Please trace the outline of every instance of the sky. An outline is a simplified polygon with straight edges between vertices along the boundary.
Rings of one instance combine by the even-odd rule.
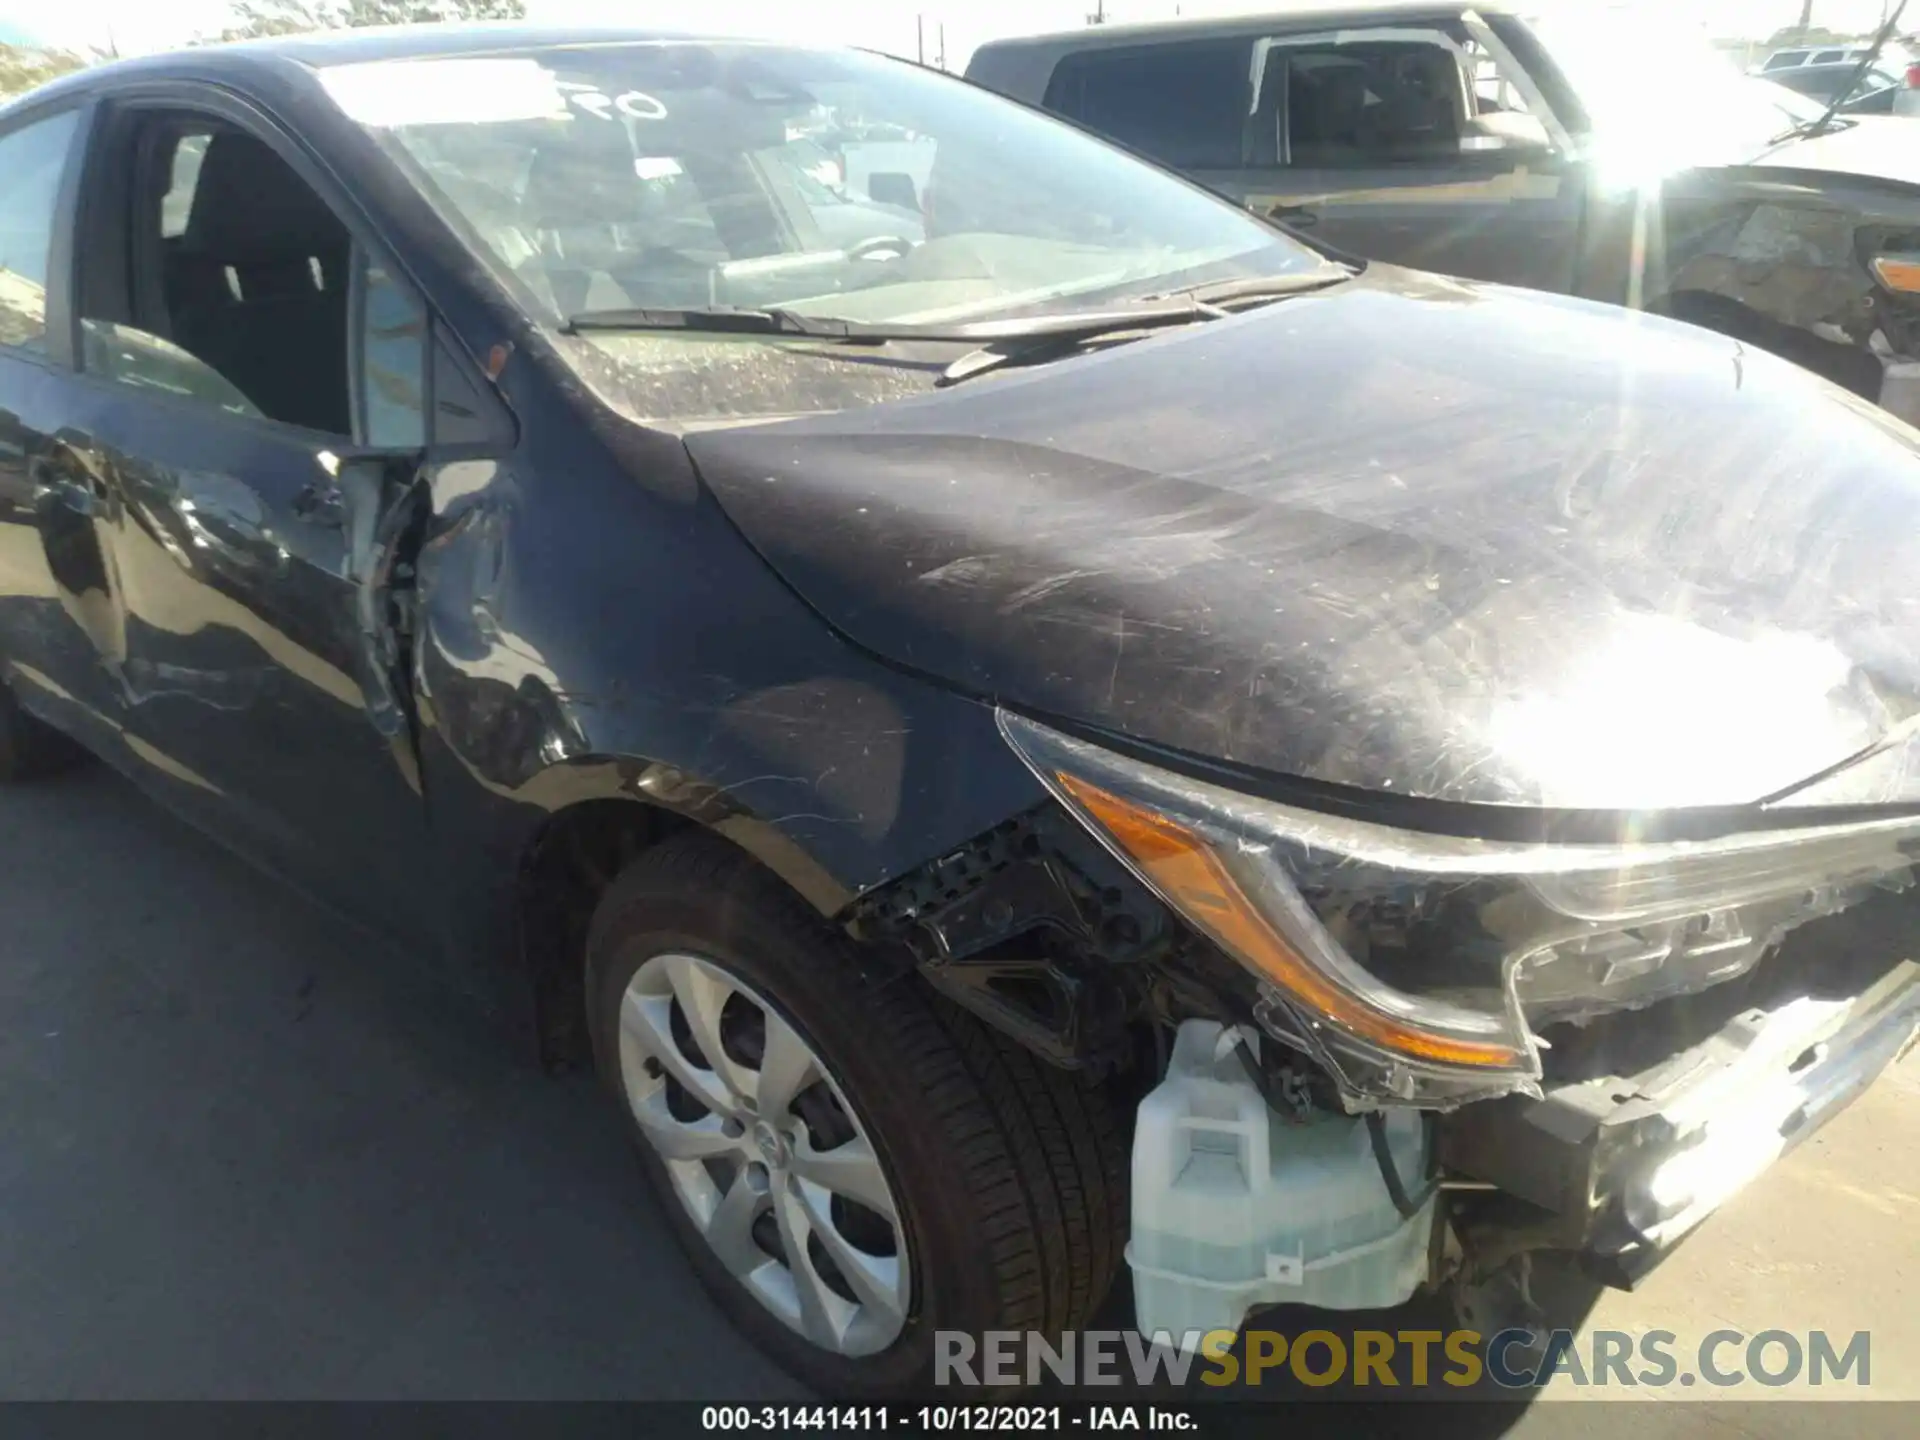
[[[1067,28],[1080,24],[1096,0],[814,0],[805,6],[782,0],[703,0],[694,10],[702,24],[782,34],[796,33],[796,11],[805,11],[806,34],[815,38],[866,45],[917,59],[921,41],[915,17],[923,18],[927,60],[937,60],[943,25],[947,65],[959,71],[976,44],[998,36]],[[225,0],[7,0],[0,0],[0,37],[75,48],[116,46],[122,54],[167,48],[221,29],[229,11]],[[1798,19],[1798,0],[1581,0],[1540,0],[1540,4],[1589,9],[1652,8],[1668,23],[1682,23],[1724,36],[1763,36]],[[542,21],[685,26],[690,8],[686,0],[527,0],[530,17]],[[1264,5],[1243,0],[1105,0],[1109,18],[1121,21],[1282,9],[1284,0]],[[1814,0],[1814,22],[1843,30],[1865,29],[1879,21],[1882,0]],[[1914,0],[1914,19],[1920,22],[1920,0]]]

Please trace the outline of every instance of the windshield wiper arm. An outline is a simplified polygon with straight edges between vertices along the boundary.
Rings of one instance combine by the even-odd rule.
[[[1320,270],[1305,274],[1235,278],[1144,297],[1133,310],[1080,317],[1081,323],[1011,332],[999,341],[964,355],[948,366],[935,383],[948,386],[1010,364],[1035,362],[1067,353],[1090,341],[1142,330],[1227,316],[1240,303],[1280,299],[1324,289],[1350,281],[1357,272],[1340,266],[1336,271]],[[1057,317],[1065,322],[1076,317]]]
[[[1241,302],[1286,298],[1334,287],[1354,279],[1359,272],[1343,266],[1318,269],[1305,273],[1233,278],[1181,289],[1150,297],[1155,300],[1186,298],[1204,305],[1229,307]]]
[[[1196,302],[1170,308],[1159,306],[1081,317],[1079,324],[1015,330],[991,339],[989,344],[959,357],[946,368],[936,380],[936,386],[948,386],[1012,363],[1027,363],[1070,353],[1075,349],[1097,339],[1223,317],[1229,312],[1216,307]]]
[[[1774,144],[1793,138],[1812,138],[1825,133],[1845,103],[1854,98],[1855,91],[1867,74],[1878,61],[1885,46],[1897,29],[1908,0],[1900,0],[1877,33],[1857,67],[1827,105],[1818,119],[1804,126],[1797,126],[1775,139]]]

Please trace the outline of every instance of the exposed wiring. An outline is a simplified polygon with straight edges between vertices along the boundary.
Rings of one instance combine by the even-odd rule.
[[[1390,1148],[1383,1114],[1377,1110],[1368,1112],[1365,1117],[1373,1153],[1392,1202],[1403,1217],[1413,1218],[1437,1192],[1438,1184],[1430,1175],[1417,1199],[1410,1195],[1400,1174]],[[1430,1159],[1433,1153],[1430,1119],[1426,1124],[1426,1149]]]
[[[1290,1114],[1291,1107],[1270,1076],[1264,1070],[1247,1039],[1236,1031],[1233,1048],[1245,1072],[1271,1110],[1280,1114]]]

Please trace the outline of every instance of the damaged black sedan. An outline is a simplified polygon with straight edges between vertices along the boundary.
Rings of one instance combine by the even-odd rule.
[[[1444,1285],[1482,1315],[1536,1251],[1572,1251],[1623,1285],[1891,1064],[1920,1031],[1920,970],[1899,946],[1920,821],[1920,440],[1866,402],[1724,336],[1583,303],[1339,260],[1072,128],[949,78],[865,54],[628,32],[445,29],[207,49],[99,68],[0,112],[0,772],[24,780],[97,752],[226,843],[446,970],[551,1067],[592,1063],[619,1101],[694,1265],[742,1330],[825,1394],[900,1393],[931,1379],[939,1333],[1078,1328],[1128,1264],[1139,1323],[1189,1346],[1265,1303],[1382,1307]]]

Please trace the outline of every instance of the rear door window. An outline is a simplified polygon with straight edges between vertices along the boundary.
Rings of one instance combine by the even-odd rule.
[[[1188,169],[1232,169],[1242,165],[1250,104],[1251,39],[1231,39],[1172,44],[1136,49],[1095,49],[1066,57],[1055,69],[1043,106],[1105,136],[1171,166]]]
[[[47,282],[51,247],[61,186],[78,120],[78,112],[68,111],[0,135],[0,345],[36,353],[45,351]]]

